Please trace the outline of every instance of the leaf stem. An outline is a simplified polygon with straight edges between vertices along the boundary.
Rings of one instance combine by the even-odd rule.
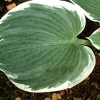
[[[84,40],[86,39],[82,40],[84,39],[79,39],[77,40],[79,44],[88,46],[92,46],[93,47],[92,43],[88,40]]]

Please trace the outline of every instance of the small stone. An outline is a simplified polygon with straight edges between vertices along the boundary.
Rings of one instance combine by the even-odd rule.
[[[16,8],[16,4],[15,3],[11,3],[13,4],[10,4],[6,6],[7,10],[10,10],[14,8],[15,6]]]
[[[11,2],[13,0],[8,0],[6,1]]]

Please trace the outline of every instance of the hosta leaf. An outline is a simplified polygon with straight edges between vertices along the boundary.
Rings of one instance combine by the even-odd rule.
[[[74,2],[74,3],[79,5],[83,10],[83,11],[88,18],[94,21],[99,21],[100,23],[100,0],[69,0],[73,2]]]
[[[100,28],[97,29],[97,30],[93,32],[93,34],[89,37],[88,38],[94,47],[98,49],[99,51],[100,49]]]
[[[81,45],[78,41],[77,36],[83,29],[85,25],[85,18],[83,14],[78,10],[76,6],[70,3],[63,1],[58,1],[37,0],[33,0],[20,5],[15,8],[9,12],[1,19],[0,23],[0,68],[9,78],[16,86],[24,90],[31,92],[42,92],[55,91],[64,89],[69,88],[79,83],[89,75],[93,69],[93,68],[95,64],[95,60],[93,52],[88,47]]]

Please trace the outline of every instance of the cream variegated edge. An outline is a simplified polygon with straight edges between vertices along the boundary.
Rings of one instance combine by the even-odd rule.
[[[91,36],[87,37],[88,41],[89,39],[90,41],[95,48],[99,50],[100,50],[100,28],[99,28],[93,32]]]
[[[84,47],[87,51],[88,56],[89,60],[88,64],[84,69],[82,73],[81,71],[81,73],[77,78],[72,81],[68,81],[68,80],[64,83],[61,85],[56,87],[48,88],[48,87],[43,89],[37,90],[32,90],[28,85],[20,84],[16,83],[12,81],[13,85],[14,84],[19,88],[25,91],[38,93],[39,92],[49,92],[63,90],[67,88],[71,88],[76,85],[83,81],[86,77],[88,77],[93,70],[96,62],[95,59],[94,53],[93,52],[89,47],[85,46]]]
[[[35,3],[47,5],[52,7],[56,7],[60,8],[64,7],[71,11],[77,11],[79,17],[81,22],[81,28],[82,28],[79,32],[78,34],[77,32],[77,35],[81,33],[85,27],[86,23],[86,21],[85,17],[83,13],[79,8],[79,7],[68,2],[57,0],[53,1],[55,0],[47,1],[49,0],[34,0],[26,2],[25,2],[21,4],[20,4],[14,8],[12,9],[0,19],[0,23],[2,23],[6,20],[4,19],[8,19],[6,18],[12,15],[9,14],[12,12],[20,11],[21,10],[25,10],[25,8],[29,8],[31,3]]]
[[[96,19],[94,18],[96,17],[91,16],[91,14],[85,10],[83,9],[85,8],[83,8],[72,0],[70,0],[71,2],[77,6],[80,10],[81,11],[84,13],[87,18],[93,21],[98,22],[100,23],[100,20]]]

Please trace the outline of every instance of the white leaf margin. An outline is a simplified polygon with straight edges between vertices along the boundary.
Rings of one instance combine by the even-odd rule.
[[[31,89],[30,86],[22,84],[17,83],[12,81],[9,79],[15,86],[25,91],[37,93],[49,92],[56,91],[65,90],[63,89],[71,88],[76,85],[83,81],[84,79],[90,75],[93,70],[96,63],[95,57],[93,52],[89,47],[85,46],[84,45],[84,49],[86,49],[88,56],[89,61],[87,66],[85,66],[83,72],[80,73],[79,77],[78,77],[72,81],[67,80],[66,82],[59,86],[50,88],[47,87],[47,88],[36,90]],[[12,76],[11,76],[10,74],[10,77],[14,77],[15,79],[16,75]],[[8,76],[9,76],[9,74],[5,74]]]
[[[92,21],[97,22],[99,22],[100,24],[100,21],[95,19],[95,18],[90,15],[91,14],[86,11],[80,6],[72,0],[70,0],[71,2],[77,6],[80,10],[81,11],[83,12],[86,17]]]
[[[77,35],[81,33],[85,27],[86,23],[86,19],[84,14],[79,8],[79,7],[69,2],[58,0],[49,0],[51,1],[45,0],[31,0],[33,1],[28,1],[21,4],[20,4],[14,8],[12,9],[0,19],[0,24],[1,24],[8,18],[6,17],[13,16],[9,13],[14,12],[22,10],[25,10],[25,8],[29,8],[31,3],[41,4],[46,5],[53,7],[62,8],[64,7],[69,10],[73,12],[76,11],[77,11],[77,12],[79,16],[79,18],[81,22],[81,27],[82,27]]]
[[[91,38],[87,37],[88,41],[89,39],[90,41],[95,48],[99,50],[100,50],[100,45],[95,43],[94,42]],[[100,28],[98,28],[98,29],[94,31],[90,37],[94,35],[98,32],[100,32]]]

